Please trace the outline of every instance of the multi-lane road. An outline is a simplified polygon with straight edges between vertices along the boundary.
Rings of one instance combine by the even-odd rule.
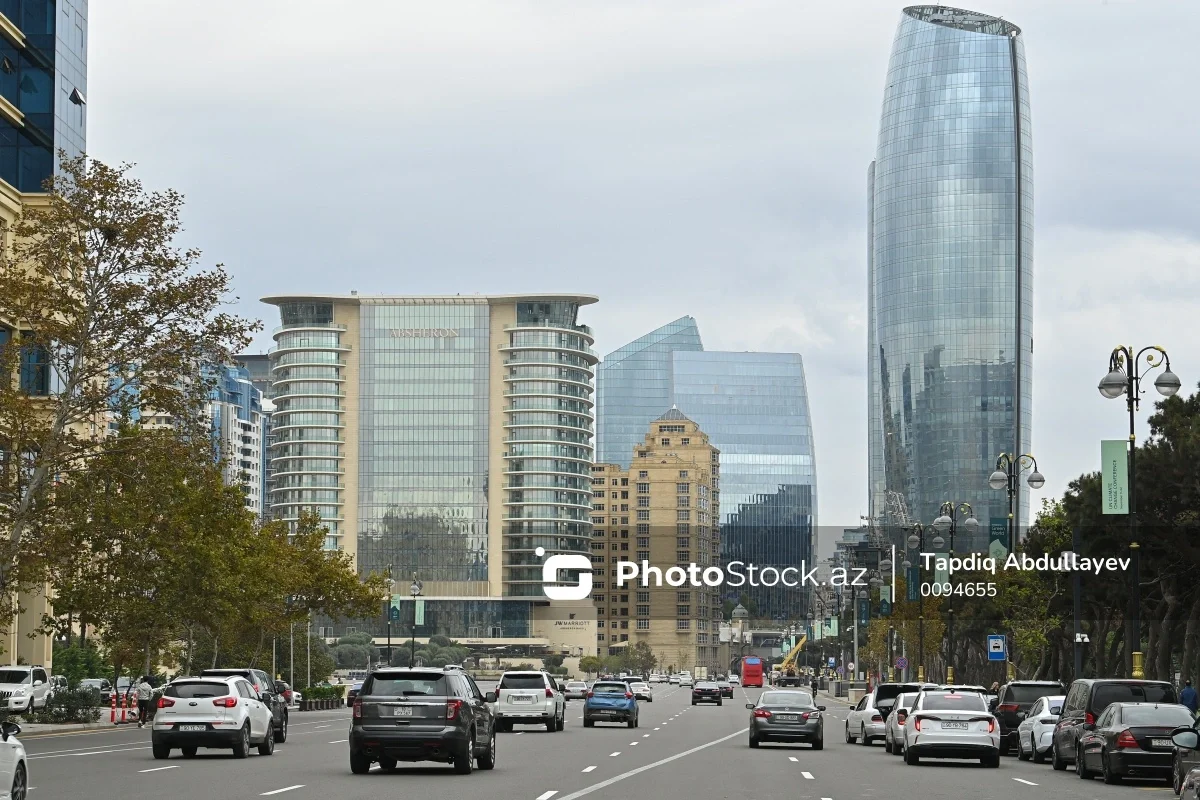
[[[235,760],[225,751],[206,752],[186,761],[176,751],[168,762],[151,758],[149,729],[130,728],[26,738],[33,800],[68,798],[200,800],[275,797],[285,800],[376,800],[380,797],[551,800],[642,798],[650,800],[841,800],[860,799],[978,800],[983,797],[1022,800],[1110,800],[1143,797],[1147,790],[1172,799],[1171,789],[1155,783],[1108,786],[1097,780],[1081,781],[1071,772],[1053,772],[1050,767],[1004,758],[998,770],[966,762],[931,762],[909,767],[878,744],[868,747],[844,744],[845,705],[826,698],[825,749],[817,752],[804,745],[765,745],[752,751],[748,746],[746,702],[756,700],[759,690],[739,690],[721,706],[690,706],[690,690],[656,684],[654,703],[642,703],[639,728],[609,725],[583,729],[580,700],[568,704],[567,730],[553,734],[530,726],[499,736],[497,768],[458,777],[447,765],[402,764],[398,772],[353,776],[349,769],[347,744],[348,710],[293,713],[289,739],[271,756]]]

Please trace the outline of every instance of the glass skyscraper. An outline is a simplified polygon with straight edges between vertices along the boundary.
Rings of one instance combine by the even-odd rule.
[[[1006,20],[940,5],[904,8],[894,41],[887,76],[876,156],[868,171],[868,251],[869,499],[871,516],[899,538],[898,527],[917,521],[930,524],[944,501],[969,502],[982,526],[972,542],[960,533],[955,550],[986,550],[989,525],[1007,523],[1007,497],[987,486],[998,454],[1029,452],[1031,423],[1033,178],[1030,110],[1024,49],[1020,29]],[[1027,489],[1021,481],[1018,525],[1028,518]]]
[[[685,316],[659,328],[608,354],[599,365],[597,376],[597,462],[619,464],[624,470],[629,468],[634,447],[642,444],[649,424],[672,405],[671,394],[672,353],[679,351],[699,351],[703,350],[699,330],[693,317]]]
[[[707,434],[712,444],[720,450],[720,531],[722,562],[736,560],[761,567],[772,566],[780,570],[813,562],[817,513],[815,453],[802,356],[789,353],[723,352],[678,352],[672,354],[672,401]],[[800,620],[807,612],[806,589],[781,587],[746,589],[757,616],[788,622]]]

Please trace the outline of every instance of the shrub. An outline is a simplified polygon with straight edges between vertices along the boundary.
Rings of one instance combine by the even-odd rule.
[[[49,697],[44,708],[33,710],[26,715],[30,722],[55,724],[74,723],[91,723],[99,720],[101,714],[99,693],[92,689],[61,689]]]
[[[339,699],[344,698],[347,687],[344,685],[337,685],[333,686],[318,686],[308,687],[300,691],[305,700],[316,700]]]

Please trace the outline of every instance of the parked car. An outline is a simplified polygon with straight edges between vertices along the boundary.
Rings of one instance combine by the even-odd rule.
[[[212,749],[232,749],[235,758],[245,758],[252,746],[257,745],[259,754],[266,756],[273,755],[276,742],[270,707],[259,696],[247,679],[241,676],[212,676],[177,680],[165,687],[152,723],[152,751],[154,759],[168,759],[173,748],[179,748],[185,758],[194,757],[200,747]]]
[[[275,682],[264,671],[250,668],[226,668],[222,669],[206,669],[201,672],[201,677],[240,677],[247,680],[272,714],[275,742],[281,744],[287,741],[289,724],[289,712],[288,703],[281,693],[276,691]]]
[[[95,691],[95,702],[99,705],[107,705],[104,698],[111,697],[112,688],[110,682],[106,679],[89,678],[80,681],[79,688]]]
[[[721,696],[724,697],[733,698],[734,694],[733,690],[733,686],[728,680],[718,680],[716,683],[721,692]]]
[[[903,754],[903,729],[914,702],[919,692],[904,692],[896,698],[891,711],[885,721],[885,751],[898,756]]]
[[[26,751],[17,737],[21,732],[20,724],[10,721],[5,721],[0,724],[0,740],[3,744],[0,748],[0,791],[8,791],[7,797],[13,800],[25,800],[29,789],[28,783],[29,779]]]
[[[12,665],[0,669],[0,700],[8,711],[15,713],[22,713],[45,707],[52,689],[46,670],[39,666]]]
[[[1191,776],[1193,784],[1200,779],[1200,748],[1195,737],[1200,736],[1200,719],[1188,725],[1181,725],[1172,732],[1172,739],[1175,747],[1172,766],[1173,788],[1176,794],[1184,796],[1185,792],[1185,784]],[[1179,737],[1179,734],[1189,732],[1194,735]],[[1192,776],[1194,770],[1196,774]]]
[[[953,690],[923,690],[917,697],[905,723],[902,749],[906,765],[918,765],[922,757],[945,758],[977,758],[986,767],[996,768],[1000,765],[998,720],[987,710],[987,702],[979,692],[960,692]]]
[[[565,700],[578,699],[586,699],[588,688],[586,681],[566,681],[564,694]]]
[[[1086,725],[1080,736],[1076,764],[1077,776],[1086,780],[1100,774],[1109,785],[1119,783],[1126,777],[1159,779],[1173,784],[1173,764],[1175,749],[1172,733],[1182,726],[1194,724],[1194,716],[1184,705],[1170,704],[1113,702],[1102,712],[1094,725]]]
[[[352,705],[353,701],[360,693],[364,683],[363,681],[351,683],[346,692],[346,700],[348,705]]]
[[[723,705],[722,695],[719,687],[715,682],[705,681],[701,681],[692,687],[691,704],[694,706],[701,702],[714,703],[719,706]]]
[[[1065,697],[1064,695],[1042,697],[1035,701],[1024,716],[1016,732],[1019,759],[1024,760],[1032,759],[1036,763],[1044,763],[1046,755],[1050,752],[1054,727],[1057,723]]]
[[[547,673],[538,671],[513,671],[503,673],[498,684],[496,706],[494,710],[498,730],[502,732],[512,731],[514,724],[544,724],[549,732],[563,731],[565,724],[566,702],[563,692],[558,691],[556,684]]]
[[[275,692],[283,697],[288,706],[294,706],[297,702],[295,697],[298,693],[294,691],[288,683],[281,680],[274,681]]]
[[[756,749],[762,742],[777,741],[810,743],[815,750],[823,750],[823,713],[826,707],[815,705],[811,693],[795,690],[772,690],[761,693],[758,703],[747,703],[745,707],[751,711],[749,729],[749,746]]]
[[[431,761],[451,763],[458,774],[470,774],[474,767],[488,771],[495,766],[497,721],[492,705],[499,701],[495,692],[482,693],[472,678],[461,670],[433,668],[388,668],[379,669],[368,675],[353,705],[349,747],[350,768],[353,774],[366,774],[376,761],[387,771],[395,769],[399,761]]]
[[[635,696],[628,684],[620,681],[596,681],[588,692],[583,711],[583,724],[585,728],[594,727],[596,721],[625,723],[629,728],[638,728],[639,707]]]
[[[1076,679],[1068,688],[1059,721],[1056,724],[1052,735],[1051,756],[1052,767],[1056,770],[1065,770],[1067,764],[1075,764],[1079,750],[1079,741],[1086,726],[1094,726],[1098,718],[1109,705],[1115,702],[1144,702],[1166,704],[1174,704],[1179,702],[1174,687],[1168,682],[1132,679]]]
[[[634,694],[637,700],[644,700],[651,703],[653,702],[653,694],[652,689],[648,683],[641,681],[635,681],[630,683],[630,687]]]
[[[996,699],[990,703],[990,708],[999,721],[1001,732],[1001,755],[1007,755],[1016,743],[1017,731],[1036,700],[1048,696],[1065,696],[1065,687],[1058,681],[1015,681],[1006,684],[1000,688]]]

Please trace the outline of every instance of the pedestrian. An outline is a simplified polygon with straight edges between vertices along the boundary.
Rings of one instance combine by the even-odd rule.
[[[1198,706],[1198,698],[1196,690],[1192,687],[1192,682],[1189,678],[1185,683],[1185,687],[1180,694],[1179,698],[1179,702],[1188,708],[1195,716]]]
[[[139,720],[138,724],[139,728],[144,726],[150,715],[151,705],[151,700],[153,693],[153,688],[147,676],[142,676],[139,680],[136,688],[137,694]]]

